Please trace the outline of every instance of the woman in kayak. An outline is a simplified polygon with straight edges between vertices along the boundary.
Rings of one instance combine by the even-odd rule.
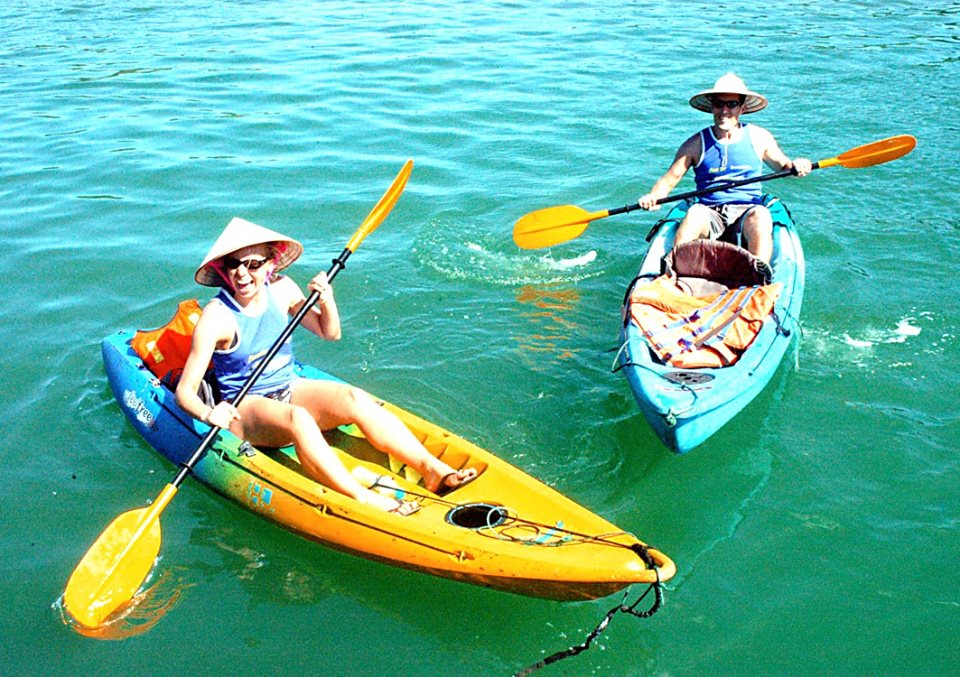
[[[442,495],[476,478],[476,469],[455,470],[429,453],[398,418],[374,401],[366,392],[344,383],[298,378],[294,372],[292,341],[288,339],[238,406],[230,403],[306,299],[299,286],[288,277],[276,275],[300,256],[304,247],[295,240],[235,217],[211,248],[194,277],[200,285],[220,287],[218,295],[205,306],[194,332],[190,352],[176,391],[177,402],[186,412],[207,424],[223,428],[256,446],[278,447],[293,443],[302,466],[311,477],[352,498],[384,510],[408,516],[420,507],[416,502],[398,501],[364,487],[355,480],[323,438],[322,431],[354,422],[373,445],[418,471],[428,490]],[[319,300],[302,320],[302,325],[321,338],[335,341],[341,338],[340,318],[332,289],[323,271],[310,281],[307,288],[319,294]],[[197,394],[212,359],[222,400],[211,408]]]

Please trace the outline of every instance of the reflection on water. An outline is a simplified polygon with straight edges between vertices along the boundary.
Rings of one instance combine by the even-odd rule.
[[[51,606],[62,622],[80,635],[101,640],[121,640],[141,635],[149,631],[170,611],[179,605],[186,590],[197,585],[202,585],[228,571],[239,581],[250,585],[252,598],[262,594],[262,590],[270,590],[271,600],[275,603],[314,605],[330,592],[327,580],[294,565],[278,554],[276,562],[271,563],[265,554],[234,538],[235,530],[229,527],[197,526],[192,533],[191,540],[213,545],[224,555],[222,561],[214,565],[198,562],[176,567],[164,567],[158,559],[154,571],[160,572],[156,582],[139,592],[98,627],[90,628],[76,621],[65,609],[62,594]]]
[[[520,348],[520,354],[533,370],[537,370],[545,361],[554,362],[569,359],[581,350],[573,338],[579,323],[574,318],[581,297],[577,289],[564,286],[548,287],[525,285],[517,290],[516,301],[526,307],[521,309],[519,315],[525,321],[517,324],[514,338]]]
[[[157,624],[164,615],[176,607],[182,599],[183,593],[194,584],[187,582],[186,578],[174,569],[163,569],[157,581],[148,588],[140,591],[128,602],[111,615],[105,623],[93,628],[87,627],[76,621],[64,608],[62,595],[53,603],[53,608],[60,616],[62,622],[76,632],[87,637],[104,640],[121,640],[143,634]]]
[[[214,564],[201,560],[191,565],[194,577],[208,580],[221,576],[224,571],[229,572],[249,589],[252,600],[262,596],[264,590],[269,590],[271,603],[289,605],[314,605],[330,594],[331,584],[318,570],[312,570],[288,558],[285,554],[273,549],[268,552],[249,546],[249,536],[235,526],[226,524],[215,524],[204,516],[203,524],[196,527],[191,533],[191,542],[215,547],[221,555],[220,561]]]

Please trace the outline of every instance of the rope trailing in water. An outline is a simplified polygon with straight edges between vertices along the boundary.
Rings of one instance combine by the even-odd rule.
[[[619,613],[629,614],[637,618],[647,618],[652,616],[662,607],[664,599],[658,568],[649,552],[649,546],[639,543],[629,545],[610,540],[610,537],[626,534],[607,534],[595,536],[564,529],[558,525],[549,526],[514,516],[507,516],[510,522],[561,532],[584,541],[600,542],[617,547],[630,549],[642,559],[648,568],[653,570],[657,579],[631,605],[626,603],[629,591],[625,592],[622,602],[609,610],[601,621],[580,645],[572,646],[565,650],[557,652],[517,673],[515,677],[524,677],[542,668],[564,659],[578,655],[589,648],[595,639],[604,632],[613,618]],[[411,491],[407,491],[407,495],[431,500],[450,506],[462,505],[445,499]],[[648,610],[637,611],[638,606],[652,591],[654,592],[654,602]],[[373,486],[385,486],[376,481]]]
[[[624,593],[623,601],[618,605],[610,609],[582,643],[555,653],[516,673],[515,677],[524,677],[542,668],[557,662],[577,655],[589,649],[594,640],[604,632],[614,617],[619,613],[625,613],[638,618],[648,618],[658,611],[663,603],[663,594],[658,569],[653,565],[653,561],[645,547],[638,544],[630,547],[657,573],[657,581],[651,585],[630,605],[625,604],[630,591]],[[654,603],[649,609],[637,612],[636,608],[652,589],[654,593]]]

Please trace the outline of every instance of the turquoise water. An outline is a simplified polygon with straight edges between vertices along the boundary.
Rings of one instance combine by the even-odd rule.
[[[189,481],[164,514],[160,576],[174,607],[140,635],[116,642],[85,638],[64,625],[55,604],[72,569],[109,519],[156,496],[175,471],[132,432],[112,400],[99,359],[99,339],[116,328],[159,325],[181,298],[203,294],[192,282],[192,270],[230,217],[237,214],[302,239],[308,252],[291,271],[302,283],[336,255],[408,157],[417,162],[410,184],[390,218],[365,241],[336,283],[346,331],[340,344],[299,340],[300,356],[491,449],[671,555],[679,565],[662,611],[646,621],[618,617],[592,649],[541,674],[945,674],[960,666],[960,589],[955,583],[960,540],[957,260],[960,256],[954,155],[960,127],[960,4],[919,2],[669,3],[185,2],[12,2],[0,9],[0,226],[10,267],[2,282],[0,425],[2,557],[0,587],[0,663],[5,674],[396,674],[509,674],[583,639],[619,597],[572,605],[528,599],[409,573],[326,550],[266,524]],[[639,262],[654,214],[635,213],[596,222],[578,239],[554,249],[522,252],[509,239],[514,220],[535,208],[567,203],[603,210],[635,200],[664,171],[680,141],[708,121],[685,100],[731,69],[772,102],[752,119],[775,133],[788,154],[822,159],[884,136],[913,133],[920,144],[907,158],[869,169],[831,169],[766,185],[793,206],[809,262],[799,369],[785,369],[743,414],[688,457],[670,456],[642,421],[623,378],[610,372],[623,289]]]

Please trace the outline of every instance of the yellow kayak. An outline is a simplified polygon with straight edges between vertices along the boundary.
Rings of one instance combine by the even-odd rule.
[[[508,463],[469,442],[402,409],[384,402],[414,433],[429,451],[455,468],[474,467],[480,472],[478,478],[442,496],[426,491],[416,473],[373,448],[353,426],[329,432],[328,441],[357,478],[380,491],[419,500],[422,509],[406,517],[371,508],[313,481],[303,473],[292,449],[258,449],[224,431],[192,472],[199,480],[253,512],[307,538],[350,553],[408,569],[519,594],[561,600],[592,599],[608,595],[635,583],[649,584],[670,579],[677,569],[668,557]],[[173,393],[154,377],[129,345],[134,332],[123,331],[104,339],[102,346],[104,363],[116,400],[139,433],[172,463],[181,464],[190,457],[209,428],[178,408]],[[298,366],[304,378],[337,379],[310,366]]]

